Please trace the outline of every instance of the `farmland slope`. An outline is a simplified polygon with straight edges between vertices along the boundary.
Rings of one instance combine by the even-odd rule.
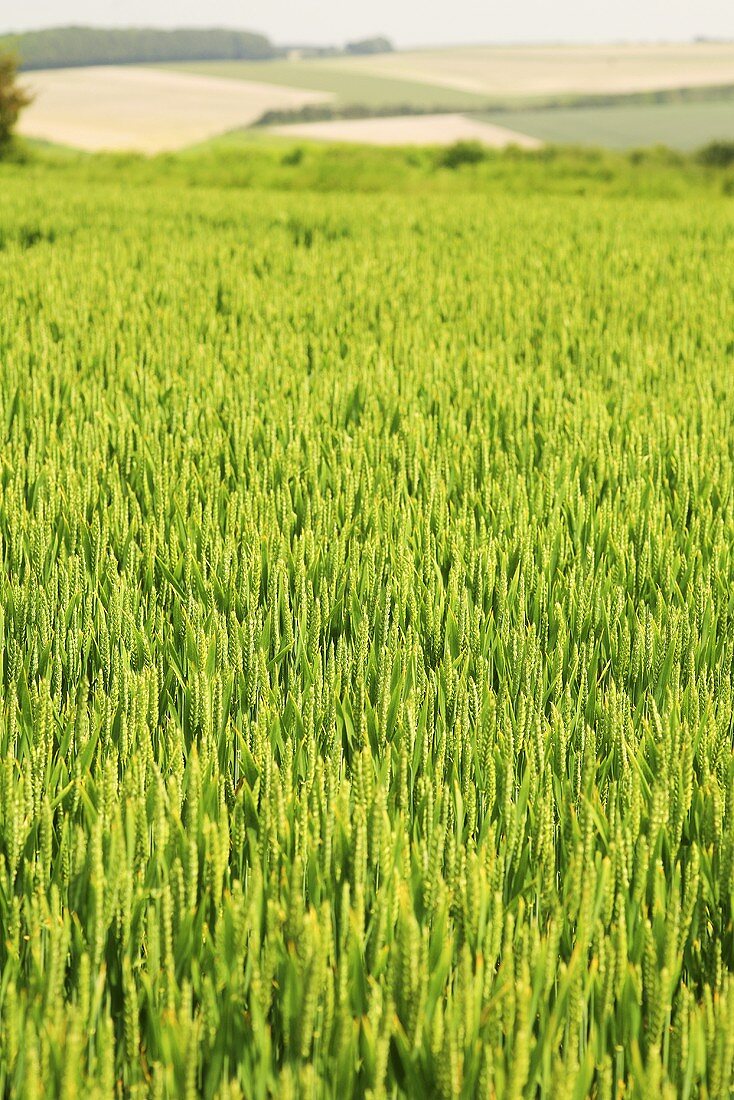
[[[106,66],[30,72],[25,81],[35,99],[22,115],[18,129],[21,134],[87,150],[130,150],[155,153],[194,144],[230,129],[245,127],[258,120],[265,110],[293,109],[306,104],[324,102],[324,93],[303,91],[269,84],[239,83],[208,77],[129,66]]]

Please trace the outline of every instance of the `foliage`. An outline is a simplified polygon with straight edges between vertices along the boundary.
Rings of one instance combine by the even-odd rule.
[[[488,149],[477,140],[458,140],[440,151],[438,162],[441,166],[453,169],[466,165],[473,165],[478,164],[485,160],[488,154]]]
[[[445,113],[456,109],[440,102],[434,104],[426,103],[343,103],[338,102],[307,103],[295,108],[268,109],[252,124],[252,128],[307,122],[352,119],[379,118],[398,116],[406,117]]]
[[[699,152],[698,157],[701,163],[710,166],[720,168],[726,168],[734,165],[734,141],[715,141],[703,147]]]
[[[394,46],[388,38],[383,36],[377,36],[348,42],[345,48],[347,54],[361,56],[388,53],[394,51]]]
[[[486,148],[483,160],[467,169],[445,171],[441,163],[442,147],[380,147],[318,142],[297,143],[246,131],[233,131],[194,149],[150,158],[137,154],[86,155],[54,147],[25,146],[28,162],[21,180],[53,181],[55,186],[81,187],[112,182],[122,173],[131,186],[157,186],[162,182],[207,191],[211,188],[366,193],[443,194],[450,197],[473,193],[503,196],[509,188],[515,195],[531,196],[538,193],[576,195],[588,192],[596,197],[625,196],[668,199],[695,199],[703,192],[721,193],[727,183],[727,171],[702,165],[698,159],[661,147],[636,150],[624,155],[597,149],[547,146],[537,150]],[[299,148],[296,172],[290,162],[290,153]]]
[[[0,54],[0,152],[7,147],[22,109],[31,102],[31,97],[17,82],[17,62],[13,54]]]
[[[1,169],[0,382],[0,1096],[208,1097],[728,1097],[734,1052],[732,671],[734,667],[733,207],[701,168],[589,158],[489,158],[458,188],[459,173],[436,173],[431,152],[414,170],[427,190],[410,194],[242,190],[217,182],[209,161],[58,160]],[[306,151],[297,172],[339,174],[337,153]],[[261,171],[291,173],[280,148],[246,153]],[[373,154],[378,170],[408,164],[396,153]],[[673,188],[658,198],[639,194],[643,180]],[[348,179],[366,151],[342,153]]]
[[[734,99],[734,84],[714,85],[707,84],[681,87],[672,87],[633,92],[606,92],[560,93],[552,95],[516,98],[510,101],[500,101],[489,109],[514,111],[537,110],[552,111],[560,108],[564,110],[623,107],[646,107],[691,104],[725,103]]]
[[[194,29],[161,30],[152,28],[106,28],[67,25],[0,37],[0,50],[11,50],[19,55],[24,69],[40,69],[97,65],[215,59],[261,59],[278,57],[281,53],[262,35],[235,30],[198,28]]]

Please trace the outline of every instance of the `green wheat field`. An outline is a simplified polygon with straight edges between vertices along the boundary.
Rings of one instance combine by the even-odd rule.
[[[299,149],[267,146],[148,161],[43,154],[0,168],[0,1089],[2,1098],[531,1098],[729,1098],[734,1084],[734,184],[732,174],[680,158],[508,153],[450,169],[429,152]]]

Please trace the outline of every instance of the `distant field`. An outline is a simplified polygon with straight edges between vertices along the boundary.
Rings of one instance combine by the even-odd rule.
[[[270,132],[285,136],[325,141],[348,142],[378,145],[441,145],[463,140],[479,141],[489,147],[500,148],[515,145],[525,148],[538,148],[542,143],[535,138],[497,124],[456,114],[437,114],[352,120],[339,120],[294,124],[271,127]]]
[[[595,145],[616,149],[626,149],[661,144],[684,151],[694,149],[712,140],[734,140],[734,104],[730,99],[710,102],[649,105],[635,105],[586,108],[487,113],[476,116],[489,122],[507,125],[545,142]]]
[[[287,109],[327,99],[324,93],[283,88],[269,83],[240,83],[184,73],[163,72],[145,68],[105,66],[101,67],[39,71],[28,74],[24,82],[35,93],[36,99],[22,116],[19,129],[23,135],[87,150],[131,150],[152,153],[180,148],[203,141],[229,129],[248,126],[269,109]]]
[[[239,81],[252,81],[328,93],[340,104],[358,104],[373,107],[393,106],[428,107],[464,110],[486,106],[487,97],[469,91],[443,86],[428,79],[413,80],[379,74],[372,75],[348,64],[344,68],[331,61],[283,61],[248,62],[226,61],[170,63],[159,68]]]
[[[312,104],[354,105],[396,116],[409,111],[426,112],[423,118],[304,122],[281,132],[322,140],[436,144],[469,136],[496,146],[510,130],[513,142],[568,142],[622,148],[660,144],[687,150],[714,139],[734,138],[734,100],[714,97],[723,93],[717,86],[734,86],[734,44],[682,46],[493,48],[487,47],[421,51],[364,57],[248,62],[185,62],[162,66],[104,66],[25,73],[25,81],[37,97],[22,117],[20,130],[25,136],[87,150],[133,150],[151,154],[200,144],[228,131],[248,128],[269,111],[291,112]],[[539,102],[581,95],[622,96],[628,92],[697,88],[706,102],[641,103],[539,110]],[[518,107],[512,113],[492,112],[489,105]]]
[[[524,96],[581,93],[614,93],[734,83],[734,43],[663,45],[548,47],[472,47],[405,52],[372,56],[329,59],[329,68],[355,75],[361,73],[387,78],[422,81],[485,97]]]

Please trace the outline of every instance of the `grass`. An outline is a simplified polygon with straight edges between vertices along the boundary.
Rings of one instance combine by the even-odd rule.
[[[19,147],[16,157],[23,180],[57,181],[55,185],[64,189],[112,183],[119,174],[134,187],[153,187],[164,181],[170,188],[330,193],[399,193],[415,196],[435,194],[460,196],[468,194],[503,195],[509,190],[520,196],[540,192],[559,195],[629,196],[643,198],[682,199],[694,193],[730,194],[734,188],[732,171],[707,168],[699,159],[660,147],[635,151],[627,155],[580,147],[548,147],[535,151],[485,149],[471,145],[469,158],[459,156],[458,171],[446,167],[452,148],[411,147],[399,148],[299,142],[257,129],[235,131],[179,153],[147,157],[141,154],[85,155],[48,146],[45,155],[35,155],[33,144]],[[14,171],[12,163],[5,164],[5,173]]]
[[[345,105],[360,104],[373,107],[402,106],[417,108],[441,108],[447,110],[468,109],[484,106],[487,98],[472,93],[422,82],[341,69],[313,61],[233,62],[217,62],[169,64],[165,68],[242,81],[263,82],[328,93],[334,95],[336,103]]]
[[[502,125],[510,125],[514,129],[550,143],[600,146],[611,149],[627,149],[660,144],[688,152],[712,140],[734,140],[734,105],[730,99],[685,103],[620,105],[616,106],[514,110],[510,112],[482,112],[477,117]]]
[[[450,170],[436,150],[307,149],[266,140],[173,157],[75,157],[37,150],[0,165],[0,685],[0,1097],[44,1098],[497,1097],[727,1098],[734,1083],[734,727],[734,402],[732,398],[734,238],[731,174],[661,151],[627,157],[584,151],[495,154]]]

